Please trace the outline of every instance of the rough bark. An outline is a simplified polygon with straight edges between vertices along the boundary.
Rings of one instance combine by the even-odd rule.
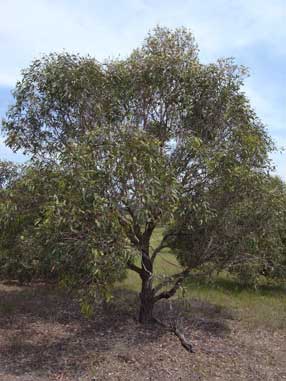
[[[150,258],[149,253],[149,247],[150,237],[153,231],[150,231],[149,234],[143,237],[141,254],[141,274],[140,274],[142,282],[142,286],[140,294],[140,301],[139,322],[145,324],[152,322],[153,318],[153,309],[155,301],[154,298],[154,292],[152,284],[153,284],[153,264]]]
[[[153,319],[154,297],[153,296],[152,286],[145,284],[145,282],[142,282],[142,289],[140,295],[140,302],[139,321],[140,323],[145,324],[152,323]]]

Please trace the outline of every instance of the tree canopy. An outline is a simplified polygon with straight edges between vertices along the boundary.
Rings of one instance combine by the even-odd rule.
[[[136,272],[142,280],[140,322],[151,321],[154,302],[171,297],[193,270],[204,269],[209,265],[221,268],[247,260],[249,255],[247,247],[252,238],[243,239],[251,224],[254,237],[263,226],[255,226],[254,217],[245,216],[250,204],[252,210],[257,210],[258,194],[269,177],[270,163],[268,154],[274,147],[263,124],[256,115],[242,88],[247,71],[230,59],[221,59],[214,63],[204,65],[200,62],[196,43],[191,32],[183,28],[174,31],[158,27],[148,35],[142,46],[132,52],[127,58],[110,60],[100,63],[93,58],[67,54],[51,54],[36,60],[25,70],[14,91],[14,103],[10,108],[3,123],[8,145],[15,150],[21,148],[32,157],[32,163],[18,183],[28,181],[30,188],[28,192],[33,198],[33,207],[37,204],[37,213],[31,220],[29,237],[33,236],[42,261],[49,259],[49,266],[62,278],[81,289],[86,287],[90,290],[107,290],[109,286],[122,277],[126,268]],[[159,282],[154,273],[154,261],[164,247],[172,248],[184,270],[168,279]],[[158,226],[166,227],[161,242],[156,248],[150,246],[151,235]]]

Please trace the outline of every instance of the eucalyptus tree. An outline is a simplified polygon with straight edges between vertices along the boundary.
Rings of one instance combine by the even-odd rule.
[[[40,195],[36,193],[31,185],[33,181],[33,172],[31,168],[5,161],[0,161],[0,278],[5,279],[10,278],[22,281],[27,280],[31,280],[38,270],[35,261],[38,257],[38,253],[36,249],[34,233],[34,223],[39,217],[39,210],[45,198],[44,194]],[[42,178],[38,177],[38,181]]]
[[[262,123],[256,115],[243,90],[243,82],[247,72],[245,68],[236,65],[232,59],[221,59],[214,63],[204,64],[200,62],[196,43],[191,32],[185,29],[170,30],[158,27],[145,40],[141,46],[124,59],[115,59],[100,63],[93,58],[67,54],[50,54],[35,61],[25,70],[14,91],[14,104],[10,107],[3,125],[8,145],[15,150],[22,149],[43,166],[53,167],[59,178],[48,191],[49,196],[37,225],[46,247],[58,258],[68,258],[73,281],[79,287],[105,287],[116,280],[126,268],[136,272],[142,281],[139,321],[144,323],[153,320],[153,306],[159,300],[173,296],[184,280],[195,269],[202,268],[211,262],[221,266],[226,258],[218,252],[219,240],[214,238],[210,220],[214,225],[247,194],[253,192],[262,175],[267,175],[269,168],[268,152],[274,147]],[[158,280],[154,274],[154,264],[159,253],[166,247],[173,249],[182,266],[182,271],[167,279]],[[157,226],[166,226],[160,245],[151,248],[151,238]],[[42,176],[50,183],[50,177],[43,169]],[[76,271],[80,263],[83,271]]]
[[[20,167],[20,166],[9,161],[4,161],[0,160],[0,190],[2,191],[12,183],[17,177],[19,173]]]
[[[235,236],[237,263],[234,259],[228,267],[229,271],[237,274],[242,281],[249,285],[256,285],[262,276],[282,282],[286,280],[286,231],[285,227],[286,217],[286,190],[285,183],[278,177],[267,177],[261,182],[259,191],[251,197],[246,197],[235,209],[229,213]],[[245,261],[240,260],[244,257]],[[239,232],[243,229],[243,233]]]
[[[286,194],[285,183],[279,178],[261,174],[252,178],[248,191],[244,188],[243,194],[234,198],[226,200],[222,192],[207,193],[208,211],[204,223],[201,223],[202,214],[201,210],[193,209],[187,209],[176,218],[173,225],[169,227],[169,246],[184,265],[194,268],[203,267],[208,274],[217,273],[222,270],[227,270],[237,276],[242,283],[249,286],[256,286],[261,280],[261,276],[265,276],[269,279],[286,280],[285,221],[286,213]],[[192,252],[192,256],[187,255]]]

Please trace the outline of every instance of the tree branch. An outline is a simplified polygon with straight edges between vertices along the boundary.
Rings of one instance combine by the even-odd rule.
[[[142,239],[142,235],[141,231],[140,226],[137,222],[134,213],[131,208],[127,203],[124,203],[125,207],[126,205],[126,210],[127,210],[132,219],[133,225],[133,230],[135,235],[138,240],[140,240]]]
[[[132,263],[133,262],[128,261],[127,264],[128,269],[129,269],[136,272],[137,273],[141,276],[142,270],[142,269]]]
[[[191,270],[190,266],[183,271],[172,276],[168,278],[168,281],[163,282],[157,286],[154,290],[154,293],[159,290],[165,285],[171,281],[176,280],[176,281],[173,287],[167,291],[164,291],[154,297],[154,301],[156,302],[161,299],[168,299],[173,296],[174,296],[177,290],[178,290],[182,283],[189,274]]]
[[[155,323],[159,324],[160,325],[174,333],[179,339],[181,343],[181,344],[188,352],[193,353],[194,353],[193,347],[191,343],[187,340],[182,332],[175,326],[174,327],[170,326],[169,326],[160,320],[156,318],[154,318]]]
[[[131,226],[131,221],[129,221],[121,215],[119,217],[119,222],[124,229],[126,233],[127,236],[132,244],[136,247],[138,247],[140,242],[140,241],[137,236],[133,229],[133,226]]]
[[[176,233],[172,232],[174,233],[169,233],[165,235],[162,239],[160,243],[154,250],[152,254],[151,259],[151,260],[153,264],[155,260],[158,253],[163,249],[169,246],[165,243],[168,237],[175,236],[179,233]]]

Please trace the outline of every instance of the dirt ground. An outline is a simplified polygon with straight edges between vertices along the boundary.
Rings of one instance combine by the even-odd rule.
[[[142,327],[135,320],[135,295],[123,293],[119,297],[122,303],[112,303],[108,306],[96,306],[94,318],[88,319],[80,314],[78,304],[66,295],[50,290],[39,284],[27,287],[1,284],[0,289],[0,381],[53,381],[144,380],[229,381],[251,380],[256,381],[280,381],[286,379],[286,330],[267,330],[260,328],[249,329],[236,313],[208,303],[192,299],[187,305],[177,302],[158,306],[157,315],[172,320],[174,316],[183,316],[178,324],[184,329],[185,336],[193,342],[195,354],[188,353],[180,344],[178,338],[160,326]]]

